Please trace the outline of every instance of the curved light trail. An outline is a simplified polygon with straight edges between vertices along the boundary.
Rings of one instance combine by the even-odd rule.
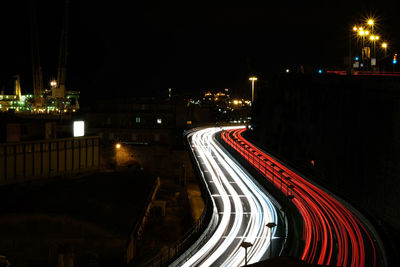
[[[264,152],[243,138],[242,134],[246,129],[232,130],[222,132],[222,139],[238,152],[265,177],[285,194],[293,203],[301,213],[303,220],[303,232],[304,248],[301,259],[307,262],[332,266],[375,266],[377,259],[374,243],[369,233],[359,219],[336,199],[287,167],[277,160]]]
[[[192,252],[190,257],[175,265],[188,266],[242,266],[245,262],[245,250],[241,246],[242,242],[249,242],[253,245],[248,249],[248,263],[257,262],[266,257],[267,251],[270,246],[270,238],[275,236],[276,227],[272,228],[272,232],[266,225],[271,222],[278,224],[278,215],[276,209],[264,192],[231,157],[214,138],[215,133],[221,132],[221,128],[207,128],[188,135],[189,144],[198,162],[216,205],[215,214],[219,218],[214,231],[200,246],[191,247]]]

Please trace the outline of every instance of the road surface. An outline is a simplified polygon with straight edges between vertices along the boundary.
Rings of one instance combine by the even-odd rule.
[[[241,246],[242,242],[247,242],[253,245],[247,249],[249,263],[257,262],[269,256],[270,240],[274,240],[273,254],[279,253],[279,249],[282,245],[283,239],[278,236],[282,230],[277,230],[282,225],[277,212],[277,207],[274,206],[265,192],[249,175],[225,150],[215,139],[214,135],[222,130],[218,128],[208,128],[188,134],[188,140],[208,188],[214,203],[214,211],[210,226],[198,242],[191,247],[188,251],[171,265],[176,266],[243,266],[245,262],[245,249]],[[279,226],[269,229],[266,225],[272,222]]]

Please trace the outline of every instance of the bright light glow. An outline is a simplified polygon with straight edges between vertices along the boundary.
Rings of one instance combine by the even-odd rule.
[[[161,118],[157,118],[157,124],[162,124],[162,119]]]
[[[257,77],[253,76],[248,79],[251,81],[256,81],[259,79]]]
[[[355,32],[358,30],[357,26],[354,26],[353,28],[353,32],[354,30]]]
[[[382,48],[387,48],[388,46],[388,44],[386,43],[382,43]]]
[[[50,84],[52,87],[56,87],[57,86],[57,82],[54,80],[53,79],[50,83]]]
[[[188,137],[191,150],[198,164],[197,165],[203,173],[204,180],[207,181],[207,186],[212,194],[212,202],[218,201],[219,205],[215,205],[210,225],[214,225],[211,229],[207,229],[201,239],[192,246],[185,255],[192,255],[187,259],[183,257],[172,264],[178,266],[244,266],[245,250],[239,246],[244,242],[248,242],[254,245],[247,250],[249,263],[254,263],[260,261],[270,246],[270,239],[275,235],[276,227],[269,229],[265,225],[270,222],[278,223],[277,211],[263,191],[231,157],[215,140],[214,135],[222,130],[218,128],[208,128],[191,133]],[[238,129],[244,127],[224,127],[223,130]],[[208,233],[212,233],[208,238]]]
[[[371,35],[370,38],[370,40],[374,41],[375,40],[379,40],[379,36]]]
[[[237,105],[239,104],[239,100],[233,100],[233,102],[236,106]]]
[[[286,73],[289,73],[290,71],[290,69],[286,69]]]
[[[374,20],[370,19],[369,19],[367,23],[369,24],[367,25],[372,25],[370,26],[374,25]]]
[[[85,125],[84,121],[74,121],[73,125],[73,129],[74,137],[77,137],[84,136],[84,131]]]
[[[116,149],[120,149],[121,147],[121,145],[122,144],[118,143],[115,145]]]
[[[321,70],[320,68],[318,71],[319,74],[322,74],[323,72],[322,68]]]

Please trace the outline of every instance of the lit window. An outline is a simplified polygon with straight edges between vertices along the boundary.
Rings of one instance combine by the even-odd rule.
[[[161,118],[157,118],[157,124],[162,124],[162,119]]]
[[[74,121],[73,126],[74,137],[77,137],[84,136],[84,127],[85,129],[84,121]]]
[[[140,123],[141,122],[141,118],[140,117],[136,117],[136,123]]]

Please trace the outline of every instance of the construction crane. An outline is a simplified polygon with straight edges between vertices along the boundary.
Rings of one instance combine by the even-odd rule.
[[[31,36],[31,43],[32,65],[33,81],[34,103],[35,108],[41,108],[43,105],[43,99],[42,97],[44,89],[43,82],[43,77],[42,70],[40,62],[39,43],[39,39],[37,21],[36,15],[35,0],[29,0],[30,6],[31,32],[30,30]]]
[[[68,54],[67,50],[68,44],[68,16],[70,0],[66,0],[65,3],[63,23],[61,31],[60,44],[59,59],[59,63],[57,77],[57,81],[55,85],[52,89],[52,97],[59,98],[66,98],[66,87],[65,89],[66,77],[67,56]]]

